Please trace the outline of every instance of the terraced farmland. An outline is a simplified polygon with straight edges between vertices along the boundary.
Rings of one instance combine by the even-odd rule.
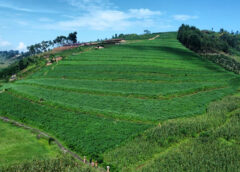
[[[113,46],[100,50],[92,50],[80,53],[75,53],[69,56],[65,59],[57,64],[43,68],[42,70],[23,80],[8,85],[8,90],[0,95],[0,114],[10,117],[35,126],[48,132],[62,141],[71,149],[82,155],[102,154],[126,142],[130,139],[138,135],[147,129],[152,127],[164,120],[199,115],[204,113],[209,103],[237,91],[240,80],[238,76],[232,73],[226,71],[220,67],[208,61],[203,60],[195,54],[184,47],[173,37],[175,33],[162,34],[155,40],[145,40]]]

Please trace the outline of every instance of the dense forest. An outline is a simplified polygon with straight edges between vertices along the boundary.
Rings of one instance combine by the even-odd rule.
[[[217,64],[230,71],[234,72],[238,74],[240,73],[240,35],[239,31],[235,32],[236,33],[232,32],[231,33],[221,28],[219,32],[215,32],[211,30],[201,30],[193,26],[185,25],[183,24],[179,29],[177,37],[180,42],[185,46],[193,51],[197,53],[202,57],[211,61]]]
[[[234,49],[236,50],[240,50],[240,33],[237,31],[236,33],[232,32],[230,33],[222,28],[219,32],[216,32],[208,30],[201,30],[193,26],[185,25],[183,24],[179,29],[178,33],[178,37],[177,37],[180,42],[188,48],[196,52],[201,53],[213,53],[220,52],[231,53]]]

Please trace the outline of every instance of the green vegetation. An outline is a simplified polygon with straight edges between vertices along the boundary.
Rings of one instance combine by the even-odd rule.
[[[1,133],[0,142],[0,172],[2,167],[11,166],[11,165],[26,162],[32,161],[33,159],[40,160],[46,159],[50,159],[54,157],[59,154],[58,149],[56,146],[50,146],[48,145],[48,141],[43,139],[37,140],[36,135],[35,135],[30,132],[0,121],[0,129]]]
[[[240,156],[240,148],[239,150],[240,136],[239,132],[240,122],[239,110],[240,98],[238,97],[230,97],[210,105],[206,114],[195,117],[180,119],[175,119],[164,122],[157,127],[150,129],[123,146],[109,152],[105,153],[104,157],[105,161],[111,163],[111,166],[117,171],[172,171],[173,169],[177,171],[238,171],[240,168],[239,164]]]
[[[103,49],[79,48],[56,53],[55,56],[65,57],[62,61],[43,68],[23,79],[10,84],[5,84],[1,88],[4,92],[0,92],[0,114],[38,128],[57,138],[73,151],[83,156],[85,155],[89,158],[98,159],[102,166],[111,165],[111,171],[157,171],[161,168],[161,171],[193,171],[198,167],[200,171],[216,171],[228,168],[233,171],[239,168],[236,164],[239,159],[239,137],[236,133],[238,129],[238,105],[240,101],[238,97],[232,97],[216,103],[211,102],[236,93],[239,88],[240,79],[238,75],[231,73],[211,62],[202,58],[182,45],[176,38],[176,32],[141,35],[139,38],[125,37],[130,40],[124,44],[107,46]],[[199,161],[199,167],[193,164]],[[233,154],[225,156],[228,151]],[[156,39],[146,40],[153,37]],[[212,158],[218,156],[217,160]],[[224,155],[228,160],[224,159]]]
[[[68,37],[64,36],[58,36],[56,39],[47,41],[43,41],[40,43],[35,44],[27,47],[28,50],[30,55],[34,55],[49,51],[53,48],[57,46],[63,46],[64,44],[68,44],[77,43],[77,32],[73,32],[68,35]]]
[[[48,172],[70,172],[68,171],[75,172],[94,172],[99,170],[92,168],[77,161],[68,156],[64,155],[66,156],[61,156],[47,160],[48,159],[42,160],[34,160],[29,162],[23,163],[8,167],[5,167],[1,169],[0,168],[1,172],[14,172],[18,171],[37,172],[43,172],[41,171]]]
[[[240,36],[239,32],[234,33],[230,33],[222,29],[218,32],[210,31],[203,30],[203,31],[200,30],[195,27],[191,27],[187,25],[182,25],[179,29],[177,39],[184,45],[190,49],[198,53],[205,58],[217,64],[218,64],[228,70],[239,74],[240,72],[240,52],[239,54],[240,48]]]
[[[33,103],[32,101],[16,95],[12,95],[7,92],[0,94],[0,101],[1,105],[0,114],[13,118],[32,125],[37,127],[50,133],[54,136],[65,142],[66,145],[73,150],[83,155],[90,155],[102,153],[106,150],[119,144],[131,136],[133,136],[141,132],[149,127],[149,125],[122,121],[102,117],[89,114],[79,113],[42,105],[37,103]]]
[[[23,54],[22,54],[18,51],[11,50],[9,51],[0,51],[0,72],[1,70],[2,69],[8,67],[9,65],[23,58]]]
[[[150,39],[158,35],[160,35],[164,37],[166,36],[166,33],[156,33],[150,34],[150,31],[146,30],[145,31],[146,34],[139,35],[137,34],[121,34],[117,35],[117,34],[113,36],[114,39],[118,39],[131,40],[141,40]],[[176,32],[169,32],[167,35],[168,40],[171,36],[171,38],[175,38],[176,36]]]
[[[0,51],[0,66],[6,65],[11,63],[12,62],[16,61],[17,59],[21,58],[21,55],[19,51],[9,50],[11,51]]]
[[[19,75],[20,77],[23,72],[24,72],[29,69],[30,67],[32,71],[33,69],[42,67],[45,63],[44,59],[41,58],[36,56],[28,56],[30,57],[26,57],[16,62],[5,68],[1,70],[0,71],[0,78],[4,79],[8,79],[10,76],[15,74],[17,73],[21,74]],[[24,69],[25,71],[23,71]]]
[[[212,31],[201,31],[195,27],[191,27],[187,25],[183,25],[179,28],[178,35],[178,40],[182,43],[187,47],[196,52],[205,53],[211,53],[216,52],[214,53],[221,51],[221,52],[230,53],[231,49],[240,50],[240,35],[237,31],[237,33],[230,33],[226,31],[222,28],[219,33]]]

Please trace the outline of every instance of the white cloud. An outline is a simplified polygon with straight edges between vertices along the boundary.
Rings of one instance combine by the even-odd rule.
[[[76,10],[80,11],[84,13],[75,17],[71,16],[64,20],[51,24],[45,24],[43,27],[47,29],[64,30],[75,30],[83,28],[94,30],[105,30],[109,29],[117,31],[121,31],[133,26],[139,26],[150,27],[156,23],[156,18],[163,14],[159,11],[153,11],[149,9],[144,8],[136,9],[131,9],[124,11],[118,10],[116,6],[108,0],[62,0],[72,7]]]
[[[22,26],[26,26],[30,24],[29,23],[25,21],[16,21],[16,23]]]
[[[39,21],[42,22],[52,22],[53,20],[49,18],[45,17],[39,18]]]
[[[14,5],[7,3],[0,2],[0,7],[9,9],[22,12],[35,13],[57,13],[56,11],[50,10],[38,10],[30,9],[26,8],[18,7]]]
[[[94,30],[104,30],[108,29],[117,30],[123,30],[129,27],[133,26],[142,25],[140,26],[147,25],[151,26],[154,22],[153,18],[161,15],[162,13],[159,11],[152,11],[149,9],[131,9],[126,12],[121,11],[117,10],[96,10],[90,11],[81,16],[77,17],[74,19],[67,20],[58,22],[50,25],[46,25],[44,26],[48,29],[53,29],[58,28],[56,29],[70,30],[82,28],[86,28]]]
[[[92,11],[93,9],[96,10],[103,9],[107,9],[114,8],[114,5],[108,0],[65,0],[68,4],[74,7],[79,8],[86,11]]]
[[[19,42],[19,44],[16,49],[20,51],[24,51],[23,52],[27,51],[27,47],[26,46],[23,42]]]
[[[0,38],[0,47],[6,47],[11,45],[11,43],[7,41],[1,40]]]
[[[2,39],[0,35],[0,47],[7,47],[11,45],[11,43],[7,41]]]
[[[184,15],[180,14],[181,15],[175,15],[173,16],[174,20],[181,21],[186,21],[192,19],[196,19],[199,17],[197,16]]]
[[[140,9],[130,9],[129,11],[129,15],[134,18],[141,18],[139,19],[144,18],[149,18],[153,16],[157,16],[162,15],[162,12],[158,11],[152,11],[148,9],[144,9],[142,8]]]

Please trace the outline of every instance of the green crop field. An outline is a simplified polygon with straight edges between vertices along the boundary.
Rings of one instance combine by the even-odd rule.
[[[33,160],[49,159],[55,157],[59,154],[57,147],[53,146],[49,146],[47,140],[42,139],[38,140],[36,139],[36,135],[35,135],[30,132],[23,129],[18,129],[20,128],[2,122],[1,120],[0,123],[0,168],[4,166],[7,166],[21,162],[21,163]]]
[[[11,84],[5,84],[2,88],[8,90],[0,94],[0,115],[20,121],[45,131],[57,138],[72,150],[82,156],[101,156],[105,163],[112,164],[114,170],[122,170],[129,164],[134,168],[154,156],[154,152],[160,152],[164,149],[168,149],[167,145],[174,144],[180,141],[189,145],[194,145],[196,140],[192,141],[188,137],[197,135],[206,130],[220,125],[225,118],[216,116],[207,118],[200,116],[208,111],[208,107],[210,103],[237,92],[240,84],[240,77],[200,57],[180,44],[176,38],[176,33],[160,33],[158,39],[151,40],[130,41],[124,44],[107,47],[101,50],[93,49],[87,51],[79,52],[69,50],[59,54],[67,57],[56,64],[46,67],[22,80],[17,81]],[[153,159],[139,169],[145,171],[151,168],[158,169],[158,165]],[[152,133],[158,133],[156,126],[169,120],[173,122],[164,124],[165,130],[156,136]],[[171,133],[167,128],[175,128],[176,132],[181,126],[187,126],[179,133]],[[187,153],[189,147],[183,147],[179,144],[177,148],[182,149]],[[166,155],[162,154],[154,160],[160,159]],[[177,149],[169,152],[172,157]],[[191,125],[198,126],[191,131]],[[162,135],[166,140],[158,140]],[[186,140],[178,139],[184,135]],[[138,144],[147,149],[142,149]],[[163,164],[167,162],[162,160]],[[167,137],[172,134],[171,138]],[[150,137],[149,141],[145,140]]]

